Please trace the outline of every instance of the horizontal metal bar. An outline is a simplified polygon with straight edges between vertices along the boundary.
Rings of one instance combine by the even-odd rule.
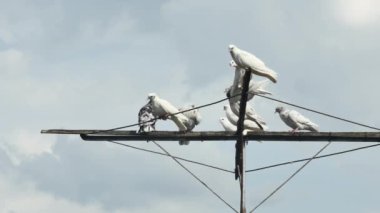
[[[103,130],[76,130],[54,129],[49,130],[42,130],[41,133],[46,134],[80,134],[83,140],[91,140],[102,141],[106,140],[125,141],[145,141],[149,140],[164,141],[177,141],[181,139],[183,140],[200,141],[228,141],[226,140],[236,141],[237,137],[236,132],[214,131],[204,131],[183,133],[176,131],[158,131],[146,133],[138,133],[135,131],[117,131],[99,132]],[[276,141],[323,141],[346,142],[380,142],[380,132],[298,132],[294,133],[288,132],[273,132],[261,131],[259,132],[249,132],[244,137],[245,140]]]

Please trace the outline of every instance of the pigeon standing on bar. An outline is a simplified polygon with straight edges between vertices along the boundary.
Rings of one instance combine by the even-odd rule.
[[[226,117],[221,117],[219,120],[225,130],[225,131],[230,132],[236,132],[237,130],[237,126],[233,125]]]
[[[229,50],[231,55],[237,66],[246,70],[249,70],[254,74],[270,79],[273,83],[277,83],[277,73],[266,66],[264,62],[252,54],[243,50],[240,49],[234,45],[230,44],[232,45],[229,45]]]
[[[291,132],[295,132],[299,130],[308,130],[314,132],[318,132],[319,130],[318,125],[315,124],[295,110],[288,110],[281,106],[275,108],[275,113],[279,113],[280,118],[282,119],[285,124],[292,128]]]
[[[185,124],[187,128],[187,131],[192,131],[195,127],[197,125],[201,122],[201,118],[202,119],[198,109],[194,109],[196,107],[193,105],[189,105],[191,106],[187,106],[179,108],[179,111],[183,113],[182,114],[188,118],[188,120]],[[186,140],[180,140],[179,143],[181,145],[188,145],[190,141]],[[187,111],[185,110],[189,110],[191,111]],[[181,111],[185,111],[185,112],[183,112]]]
[[[159,96],[154,93],[149,93],[148,96],[149,103],[151,104],[152,108],[152,112],[154,116],[160,118],[165,119],[167,118],[173,121],[177,126],[181,132],[185,132],[188,130],[185,123],[190,121],[187,117],[180,113],[178,109],[170,103],[167,101],[158,97]]]
[[[252,120],[245,119],[244,122],[244,129],[248,129],[256,131],[261,130],[267,130],[267,126],[265,124],[261,123],[260,122],[261,128],[256,122],[250,121]],[[224,105],[224,110],[227,118],[229,122],[236,126],[238,122],[239,117],[233,113],[229,105]],[[262,128],[264,129],[261,129]]]
[[[265,130],[264,129],[263,125],[266,125],[266,123],[261,116],[258,115],[254,109],[247,104],[246,107],[246,115],[245,119],[246,119],[250,120],[254,122],[259,126],[261,130]],[[240,102],[241,101],[236,102],[232,102],[230,99],[229,104],[230,102],[230,107],[233,113],[237,116],[239,116]]]
[[[156,122],[155,117],[152,112],[152,107],[150,103],[145,104],[140,110],[138,114],[138,119],[139,127],[138,133],[155,131],[155,124]]]
[[[195,128],[195,126],[199,124],[201,122],[202,118],[200,114],[198,109],[193,109],[196,107],[193,105],[188,106],[179,108],[179,110],[182,114],[188,118],[188,122],[185,123],[185,124],[187,127],[188,131],[190,131]],[[186,111],[184,112],[181,111]],[[193,110],[190,110],[191,109]],[[187,111],[188,110],[190,111]]]

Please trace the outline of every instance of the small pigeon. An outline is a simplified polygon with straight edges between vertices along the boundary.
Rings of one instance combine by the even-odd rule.
[[[238,88],[242,88],[243,79],[245,72],[245,70],[241,68],[236,65],[235,61],[231,60],[229,64],[231,68],[232,67],[235,68],[235,72],[234,76],[233,87]]]
[[[230,132],[235,132],[237,131],[237,127],[231,123],[230,123],[226,117],[221,117],[219,120],[225,130],[225,131]]]
[[[244,129],[248,129],[256,131],[261,130],[267,130],[267,126],[265,124],[261,124],[260,123],[261,127],[255,122],[251,121],[252,120],[245,119],[244,122]],[[224,110],[226,114],[226,116],[229,122],[236,126],[238,122],[239,117],[233,113],[229,105],[224,105]],[[262,128],[264,129],[261,129]]]
[[[147,104],[143,106],[140,110],[138,114],[138,119],[139,127],[138,133],[144,132],[148,132],[155,131],[155,124],[156,122],[155,117],[152,112],[152,107],[149,102]]]
[[[179,112],[180,110],[185,117],[186,116],[189,120],[186,124],[188,131],[191,131],[197,125],[201,122],[202,118],[200,114],[198,109],[194,109],[195,108],[195,105],[189,105],[191,106],[187,106],[179,108]],[[186,112],[183,112],[181,111],[185,111]],[[193,110],[191,110],[189,109],[193,109]],[[190,110],[190,111],[186,111],[188,110]]]
[[[280,118],[284,121],[285,124],[292,128],[291,132],[295,132],[299,130],[308,130],[314,132],[318,132],[319,130],[318,125],[315,124],[295,110],[288,110],[281,106],[275,108],[275,113],[279,113]]]
[[[254,74],[265,77],[269,79],[276,84],[277,80],[277,73],[266,66],[263,61],[258,58],[252,54],[243,50],[240,49],[234,45],[230,44],[232,45],[229,45],[229,50],[232,57],[235,62],[239,67],[244,69],[246,70],[248,69]]]
[[[246,107],[246,115],[245,119],[246,119],[250,120],[254,122],[260,126],[263,131],[265,129],[261,126],[263,125],[266,125],[266,123],[261,116],[258,115],[254,109],[247,104]],[[233,102],[230,100],[229,99],[230,107],[233,113],[237,116],[239,116],[240,102],[241,101],[235,102]]]
[[[233,125],[226,117],[221,117],[219,120],[226,132],[236,132],[237,130],[237,126]],[[257,131],[257,129],[246,129],[246,127],[243,131],[243,135],[245,135],[248,133],[246,132],[253,131]]]
[[[165,100],[160,98],[154,93],[149,93],[148,96],[149,103],[151,104],[152,108],[152,112],[154,116],[160,118],[164,119],[168,118],[174,122],[177,126],[179,129],[179,131],[184,132],[188,130],[185,124],[187,122],[189,122],[187,117],[180,113],[179,114],[175,114],[179,112],[180,111],[169,102]]]
[[[187,106],[179,108],[179,111],[181,111],[184,116],[185,116],[189,119],[188,120],[185,124],[187,128],[187,131],[192,131],[195,127],[197,125],[201,122],[202,118],[200,114],[198,109],[194,109],[195,108],[194,104],[189,106]],[[180,140],[179,143],[181,145],[188,145],[190,141],[186,140]],[[187,111],[186,110],[189,110],[191,111]],[[183,111],[185,111],[187,112],[182,112]],[[194,110],[191,110],[189,109],[192,109]]]
[[[251,80],[249,84],[248,92],[247,101],[250,101],[254,96],[255,95],[272,95],[272,93],[266,90],[265,89],[269,82],[268,80],[257,81]],[[242,88],[237,88],[233,85],[225,89],[225,92],[228,98],[230,98],[231,101],[234,102],[240,101],[241,97],[242,96],[238,95],[242,93]]]

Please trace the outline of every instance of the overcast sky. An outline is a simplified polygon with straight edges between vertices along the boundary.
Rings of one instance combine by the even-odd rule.
[[[146,103],[147,93],[154,92],[178,106],[192,103],[198,105],[225,98],[224,89],[232,83],[233,71],[228,65],[230,58],[227,45],[233,44],[256,55],[279,74],[278,84],[268,85],[273,97],[374,126],[380,127],[379,107],[380,5],[377,0],[265,1],[197,0],[158,0],[154,1],[122,0],[65,0],[20,0],[10,1],[0,0],[0,212],[12,213],[79,212],[104,213],[108,212],[153,213],[233,212],[170,159],[103,142],[84,142],[77,136],[40,135],[40,129],[64,128],[77,129],[111,128],[136,123],[138,110]],[[379,150],[375,148],[327,159],[314,161],[257,211],[264,213],[325,212],[380,213],[378,194],[380,186]],[[313,156],[325,143],[265,143],[250,142],[247,148],[247,167],[251,168]],[[176,143],[161,142],[172,154],[230,169],[234,168],[234,142],[193,142],[188,146],[180,146]],[[251,209],[300,166],[300,164],[247,174],[247,208]],[[237,209],[239,204],[238,182],[234,180],[233,175],[188,164],[190,169]],[[250,103],[267,122],[270,130],[283,131],[289,130],[273,112],[278,103],[257,97]],[[372,131],[367,129],[299,110],[303,114],[319,124],[321,131]],[[217,119],[224,115],[223,103],[201,110],[203,121],[195,130],[223,130]],[[324,153],[362,146],[361,144],[332,144]],[[158,130],[176,130],[176,126],[168,121],[158,121]],[[129,144],[156,150],[155,144],[142,142],[129,142]]]

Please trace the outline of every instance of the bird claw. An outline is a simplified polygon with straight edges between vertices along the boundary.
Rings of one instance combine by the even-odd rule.
[[[288,131],[292,134],[293,135],[294,135],[298,132],[298,128],[295,129],[291,130]]]

